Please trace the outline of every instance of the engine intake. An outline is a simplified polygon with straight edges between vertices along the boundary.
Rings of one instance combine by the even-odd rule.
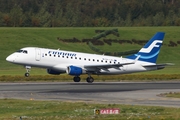
[[[66,69],[67,74],[72,75],[78,76],[84,73],[86,73],[82,68],[74,66],[71,66],[67,67],[67,71]]]

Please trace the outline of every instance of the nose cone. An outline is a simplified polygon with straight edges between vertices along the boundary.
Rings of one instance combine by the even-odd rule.
[[[10,62],[14,62],[15,57],[13,56],[15,55],[9,55],[6,59],[6,61]]]

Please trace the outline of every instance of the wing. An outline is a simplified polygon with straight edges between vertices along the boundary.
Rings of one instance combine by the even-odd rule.
[[[125,65],[134,64],[134,62],[130,62],[130,63],[115,64],[109,64],[95,65],[84,65],[84,69],[85,68],[87,73],[96,73],[96,74],[100,72],[101,69],[108,72],[109,70],[107,69],[111,68],[120,69],[120,67]]]
[[[125,65],[135,64],[135,62],[139,59],[140,55],[138,56],[137,57],[134,61],[130,62],[123,63],[117,64],[100,64],[96,65],[98,64],[94,65],[84,65],[84,69],[85,68],[87,72],[99,72],[101,68],[102,69],[106,71],[108,71],[108,67],[109,68],[121,69],[119,68]]]
[[[106,64],[98,65],[100,64],[96,65],[84,65],[84,68],[111,68],[120,67],[124,65],[134,64],[134,62],[130,62],[128,63],[114,64]]]

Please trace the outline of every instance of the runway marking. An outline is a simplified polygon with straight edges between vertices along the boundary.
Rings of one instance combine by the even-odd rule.
[[[136,100],[143,101],[147,99],[139,98],[141,99],[138,99]]]
[[[155,98],[150,98],[147,100],[153,100],[151,101],[155,100],[159,100]]]

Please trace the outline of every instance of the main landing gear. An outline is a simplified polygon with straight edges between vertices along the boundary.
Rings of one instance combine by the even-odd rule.
[[[88,83],[92,83],[94,80],[94,78],[89,75],[86,79],[86,80]],[[78,76],[76,76],[73,78],[74,82],[80,82],[81,78]]]
[[[30,76],[29,71],[30,73],[31,66],[25,66],[26,70],[26,71],[25,75],[24,73],[25,77],[29,77]]]
[[[81,78],[78,76],[76,76],[73,78],[74,82],[80,82]]]
[[[90,76],[86,78],[86,80],[88,83],[92,83],[94,80],[94,78]]]

